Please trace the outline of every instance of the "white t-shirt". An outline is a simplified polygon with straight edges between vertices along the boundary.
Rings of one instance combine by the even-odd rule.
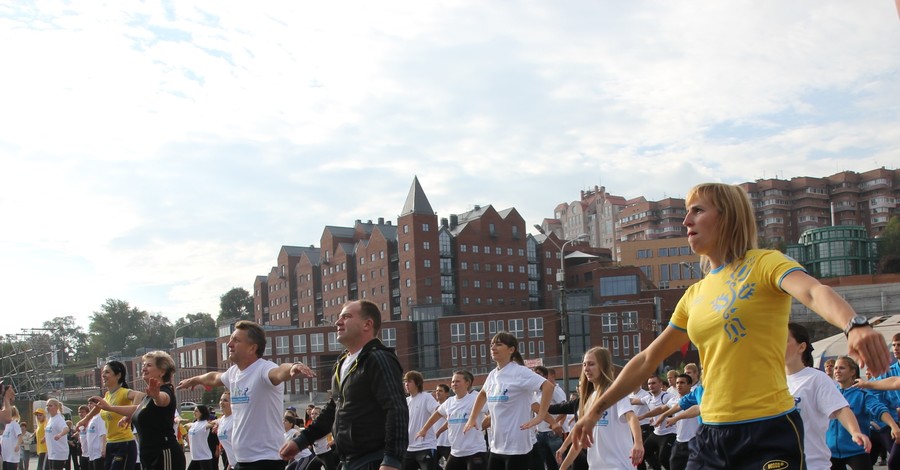
[[[57,413],[56,415],[49,418],[45,431],[45,439],[47,446],[47,460],[67,460],[69,455],[69,448],[66,434],[62,436],[57,440],[53,438],[67,427],[64,419],[61,413]]]
[[[417,439],[416,435],[437,408],[439,404],[431,394],[419,392],[415,397],[410,396],[406,398],[409,412],[408,430],[409,438],[407,452],[413,452],[430,449],[436,449],[437,443],[435,435],[435,427],[428,429],[425,437],[421,439]]]
[[[650,395],[651,393],[641,388],[634,392],[628,395],[628,399],[635,398],[641,400],[642,404],[636,405],[632,404],[632,409],[637,417],[645,414],[650,411],[650,408],[644,403],[644,399]],[[647,425],[651,424],[651,418],[645,418],[639,421],[639,425]]]
[[[699,428],[699,420],[693,416],[692,418],[679,419],[675,425],[676,431],[676,442],[689,442],[696,434]],[[682,397],[674,394],[667,404],[671,408],[679,404],[679,402]],[[678,414],[685,412],[684,410],[677,413]]]
[[[77,428],[79,442],[82,449],[82,455],[86,457],[87,455],[87,446],[88,448],[86,426],[82,426]]]
[[[439,435],[436,435],[437,445],[439,447],[450,447],[449,434],[447,431],[445,431]],[[446,419],[440,418],[436,423],[432,429],[436,432],[442,427],[446,424]],[[439,401],[439,405],[441,404]]]
[[[632,433],[627,421],[626,415],[633,412],[632,407],[628,398],[623,398],[602,413],[593,430],[594,445],[589,448],[587,454],[588,463],[591,470],[617,470],[633,468],[630,457],[631,451],[634,444]],[[597,396],[596,390],[588,399],[589,403],[586,409],[590,408]]]
[[[555,385],[554,391],[549,404],[557,404],[566,401],[566,397],[565,393],[559,385]],[[551,425],[545,421],[541,421],[536,427],[537,432],[544,432],[551,431]],[[539,404],[541,394],[540,392],[536,392],[535,395]]]
[[[825,439],[830,419],[834,413],[844,407],[849,406],[846,400],[836,386],[834,381],[823,372],[813,368],[807,367],[793,374],[787,376],[788,389],[794,398],[795,405],[800,413],[804,427],[804,447],[808,468],[830,468],[831,453]]]
[[[233,433],[233,415],[225,416],[223,416],[217,419],[217,437],[224,450],[229,461],[230,464],[234,458],[232,437]]]
[[[14,420],[6,425],[5,429],[2,434],[2,438],[0,438],[0,452],[2,452],[3,460],[4,462],[13,463],[18,463],[19,461],[21,446],[19,450],[15,450],[18,443],[18,437],[22,434],[20,424]]]
[[[646,396],[642,397],[641,399],[648,407],[651,411],[659,407],[664,406],[667,404],[673,395],[663,391],[659,395],[655,396],[648,392]],[[664,421],[659,426],[654,427],[654,434],[661,436],[676,433],[676,429],[675,426],[667,426]]]
[[[264,460],[281,460],[279,452],[283,439],[283,398],[284,384],[273,385],[268,377],[269,371],[278,367],[276,363],[263,359],[259,359],[242,371],[234,364],[220,377],[223,384],[230,390],[233,422],[232,444],[234,451],[234,459],[229,462],[249,463]]]
[[[202,420],[190,424],[188,432],[191,456],[191,459],[195,461],[208,460],[213,458],[211,450],[208,443],[209,430],[208,421]]]
[[[83,450],[87,455],[89,460],[93,461],[101,458],[102,448],[102,437],[107,435],[106,425],[100,414],[96,414],[89,422],[87,428],[87,447]]]
[[[532,419],[531,404],[535,393],[547,380],[530,369],[515,362],[510,362],[501,369],[496,368],[489,373],[482,389],[486,394],[488,408],[492,417],[491,426],[494,430],[491,442],[491,452],[503,455],[523,455],[531,451],[534,434],[533,429],[521,430],[519,427]]]
[[[446,418],[448,423],[448,429],[444,434],[448,435],[452,456],[459,457],[466,457],[481,452],[486,452],[487,449],[481,424],[488,413],[484,407],[476,420],[476,428],[472,429],[467,433],[462,433],[477,397],[476,393],[469,393],[462,398],[458,398],[454,394],[438,407],[438,413]]]

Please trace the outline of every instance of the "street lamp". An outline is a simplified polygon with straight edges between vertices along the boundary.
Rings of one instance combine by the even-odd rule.
[[[692,278],[695,278],[696,274],[696,272],[694,266],[690,263],[682,261],[679,264],[689,269]]]
[[[197,319],[190,323],[183,325],[180,327],[176,328],[174,333],[173,340],[173,348],[177,348],[177,342],[178,332],[183,329],[189,326],[191,326],[200,322],[201,322],[201,319]]]
[[[570,391],[568,385],[569,362],[567,341],[568,335],[567,302],[566,280],[565,271],[565,256],[564,251],[566,246],[574,242],[579,242],[587,238],[587,234],[582,233],[575,238],[564,242],[560,248],[560,268],[557,274],[557,281],[560,292],[560,314],[561,326],[559,340],[561,344],[562,354],[563,380],[563,387],[567,395]]]

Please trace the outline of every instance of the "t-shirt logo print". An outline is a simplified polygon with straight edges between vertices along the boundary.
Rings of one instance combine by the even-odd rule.
[[[232,405],[239,404],[245,404],[249,403],[249,386],[243,389],[235,388],[231,390],[231,401]]]
[[[730,279],[725,283],[730,292],[721,295],[713,301],[712,309],[721,314],[724,321],[723,329],[732,343],[735,343],[748,334],[746,329],[741,320],[737,315],[738,307],[734,307],[735,301],[749,299],[755,292],[756,283],[742,284],[749,276],[751,271],[750,266],[755,262],[755,257],[747,260],[730,275]]]

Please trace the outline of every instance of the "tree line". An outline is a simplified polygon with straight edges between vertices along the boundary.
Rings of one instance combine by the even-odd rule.
[[[77,324],[74,316],[60,316],[44,322],[42,327],[55,343],[61,347],[62,361],[69,364],[98,357],[106,357],[111,355],[132,356],[141,348],[172,349],[176,332],[183,337],[217,337],[216,323],[220,321],[234,318],[253,320],[253,298],[247,290],[235,287],[220,296],[220,311],[215,319],[211,314],[202,312],[187,314],[173,323],[166,317],[157,313],[149,313],[120,299],[108,299],[101,305],[99,310],[92,313],[87,332]]]

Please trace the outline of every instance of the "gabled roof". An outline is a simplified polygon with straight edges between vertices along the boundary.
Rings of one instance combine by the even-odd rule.
[[[402,216],[413,213],[418,214],[434,215],[435,214],[416,176],[415,175],[406,200],[400,215]]]
[[[353,243],[340,243],[339,246],[344,252],[346,254],[351,255],[355,253],[355,244]]]
[[[324,230],[330,232],[333,236],[341,238],[353,238],[355,233],[355,229],[351,227],[331,226],[325,226]]]

